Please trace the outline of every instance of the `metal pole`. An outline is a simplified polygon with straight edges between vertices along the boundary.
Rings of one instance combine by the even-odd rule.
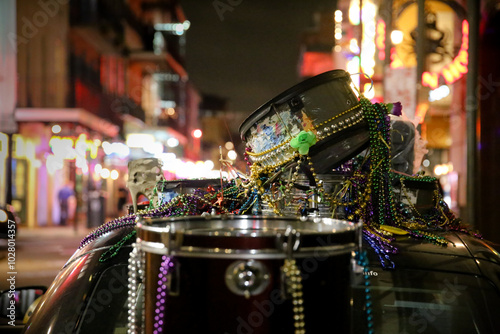
[[[9,133],[8,134],[8,147],[6,163],[6,201],[7,204],[12,204],[13,196],[12,186],[13,186],[12,178],[13,174],[12,166],[13,160],[12,156],[13,150],[12,152],[13,140],[13,134]]]
[[[478,151],[477,147],[478,141],[476,130],[476,124],[478,120],[478,85],[479,69],[478,65],[479,29],[479,11],[480,1],[474,0],[467,0],[469,31],[468,68],[466,87],[466,103],[465,107],[466,115],[467,155],[466,204],[467,202],[466,211],[467,223],[475,226],[476,222],[478,185],[475,179],[482,179],[476,174],[481,171],[477,167]]]
[[[418,10],[418,15],[417,36],[416,45],[417,67],[417,90],[420,91],[421,87],[421,80],[423,72],[424,72],[426,55],[425,50],[426,27],[425,12],[425,0],[417,0]],[[417,94],[417,105],[419,101],[419,94]]]
[[[426,42],[426,25],[425,4],[425,0],[417,0],[418,11],[417,24],[418,22],[417,28],[416,51],[417,64],[416,73],[417,78],[416,79],[416,107],[418,108],[419,104],[425,99],[424,94],[424,88],[422,85],[422,75],[425,69],[426,63],[426,54],[425,50]],[[421,130],[421,125],[419,124],[417,128],[420,133]],[[416,116],[416,109],[415,111],[414,111]]]
[[[386,23],[385,46],[385,59],[384,63],[386,66],[390,65],[391,61],[390,57],[391,55],[391,46],[392,48],[391,34],[393,27],[393,16],[392,12],[393,4],[393,0],[387,0],[386,3],[386,13],[385,17]]]
[[[359,78],[359,92],[364,93],[364,87],[363,83],[364,75],[360,73],[364,72],[363,71],[362,64],[363,57],[362,59],[363,51],[363,22],[362,18],[363,12],[362,8],[363,6],[363,0],[359,0],[359,23],[358,27],[359,31],[359,73],[360,71]]]

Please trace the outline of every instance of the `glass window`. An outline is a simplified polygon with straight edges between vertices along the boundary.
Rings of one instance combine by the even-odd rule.
[[[500,327],[498,312],[500,308],[500,299],[497,290],[483,278],[467,275],[453,273],[409,270],[402,270],[386,271],[381,270],[370,273],[370,290],[375,333],[417,334],[422,333],[430,334],[461,333],[495,333],[495,329]],[[365,300],[365,290],[364,279],[360,279],[353,287],[353,319],[354,333],[362,333],[366,327]]]
[[[115,265],[107,269],[103,272],[90,296],[88,303],[81,317],[81,324],[77,333],[106,333],[123,334],[127,333],[128,317],[127,301],[128,293],[127,285],[128,277],[128,272],[127,265]]]

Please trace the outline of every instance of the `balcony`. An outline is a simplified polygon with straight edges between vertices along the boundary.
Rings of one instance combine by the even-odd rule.
[[[121,127],[123,122],[121,115],[130,115],[142,121],[145,120],[145,111],[126,95],[112,94],[105,92],[100,82],[100,72],[87,64],[83,58],[71,53],[70,59],[71,77],[70,81],[72,87],[69,99],[69,104],[71,107],[82,108]]]

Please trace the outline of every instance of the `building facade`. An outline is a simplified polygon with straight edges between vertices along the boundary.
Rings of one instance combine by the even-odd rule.
[[[20,215],[23,223],[29,226],[58,225],[61,216],[58,193],[64,184],[71,184],[76,195],[71,214],[78,223],[93,227],[102,224],[106,218],[117,214],[117,189],[126,183],[128,160],[170,152],[180,159],[197,159],[198,152],[193,150],[191,131],[197,128],[199,97],[184,68],[185,31],[190,27],[177,1],[107,0],[102,1],[82,0],[52,0],[43,1],[17,0],[12,11],[17,20],[11,39],[15,37],[17,78],[14,118],[19,128],[2,147],[3,167],[0,174],[12,182],[11,187],[6,183],[0,186],[3,195],[11,189],[10,200]],[[157,149],[149,153],[142,148],[129,148],[125,144],[130,134],[148,134]]]

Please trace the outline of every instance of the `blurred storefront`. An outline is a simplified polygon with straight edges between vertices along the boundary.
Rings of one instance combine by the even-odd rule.
[[[60,216],[57,193],[68,181],[77,197],[74,206],[74,218],[81,225],[92,227],[102,224],[106,218],[118,214],[117,199],[119,189],[127,182],[128,160],[158,155],[168,162],[175,156],[175,169],[170,162],[166,175],[172,177],[188,162],[199,160],[199,139],[191,135],[199,126],[198,112],[199,96],[184,68],[186,30],[190,25],[177,1],[105,0],[97,2],[91,0],[59,1],[50,2],[23,0],[9,0],[0,4],[3,19],[0,26],[2,33],[1,45],[2,68],[7,80],[2,80],[2,100],[0,138],[0,203],[12,202],[22,219],[22,223],[31,226],[58,225]],[[134,135],[143,135],[152,137],[151,145],[130,147],[125,144]]]
[[[76,202],[71,208],[71,219],[78,221],[83,214],[93,214],[89,200],[95,191],[99,191],[101,197],[106,198],[113,188],[102,184],[107,179],[95,171],[98,165],[113,171],[113,179],[118,180],[126,171],[127,155],[121,160],[107,161],[104,148],[105,138],[113,138],[118,134],[119,127],[82,109],[52,109],[20,108],[15,111],[19,125],[19,132],[13,136],[12,162],[13,170],[13,198],[12,203],[21,216],[22,221],[29,226],[59,225],[61,215],[58,197],[59,190],[67,183],[71,183],[74,188]],[[98,209],[104,213],[105,207]]]
[[[313,76],[327,69],[342,68],[351,73],[353,82],[365,96],[375,102],[402,102],[404,117],[413,122],[427,143],[428,152],[421,167],[426,174],[439,177],[447,194],[446,200],[457,213],[465,206],[466,198],[466,110],[466,76],[468,69],[469,25],[463,1],[428,0],[424,1],[390,0],[341,0],[331,12],[318,14],[316,26],[303,34],[300,72],[303,77]],[[417,38],[419,33],[423,33],[424,39]]]
[[[17,65],[17,50],[16,45],[12,43],[12,38],[9,38],[9,33],[16,30],[16,0],[7,0],[0,2],[0,88],[0,185],[0,205],[10,202],[12,198],[11,183],[11,167],[10,162],[12,135],[17,132],[18,127],[14,117],[14,112],[16,107],[17,81],[18,80],[16,71]]]

